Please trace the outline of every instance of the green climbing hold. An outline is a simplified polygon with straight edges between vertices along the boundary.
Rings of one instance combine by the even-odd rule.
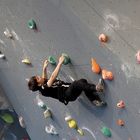
[[[7,113],[6,113],[2,115],[0,115],[0,118],[6,122],[6,123],[10,124],[14,122],[14,120],[12,116],[13,115],[11,115]]]
[[[69,63],[70,63],[70,58],[66,53],[62,53],[62,56],[66,57],[65,58],[63,64],[66,65]]]
[[[28,27],[31,29],[36,29],[36,24],[34,20],[32,19],[28,21]]]
[[[56,61],[54,57],[53,56],[49,56],[48,59],[49,63],[53,65],[56,65]]]
[[[102,127],[101,131],[103,134],[104,135],[108,137],[111,137],[111,133],[110,129],[104,126],[105,127]]]

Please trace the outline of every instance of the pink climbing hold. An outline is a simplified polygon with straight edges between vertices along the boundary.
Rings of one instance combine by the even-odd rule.
[[[100,36],[98,37],[100,42],[102,42],[106,43],[108,40],[108,39],[107,35],[106,35],[102,33],[103,34],[98,35]]]
[[[138,63],[140,64],[140,49],[136,54],[136,58]]]
[[[121,100],[117,103],[117,107],[120,108],[124,108],[125,106],[125,104],[123,100]]]

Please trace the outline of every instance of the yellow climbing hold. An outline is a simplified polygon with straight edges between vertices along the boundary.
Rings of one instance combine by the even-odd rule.
[[[73,119],[69,121],[68,124],[69,127],[72,128],[76,129],[77,128],[77,124],[75,120],[74,121]]]
[[[2,120],[8,124],[12,124],[14,121],[14,119],[12,115],[8,113],[4,113],[6,114],[1,114],[0,117]]]
[[[22,63],[29,65],[31,64],[30,60],[27,58],[26,58],[22,60]]]
[[[83,130],[79,128],[78,127],[77,131],[82,137],[84,134]]]

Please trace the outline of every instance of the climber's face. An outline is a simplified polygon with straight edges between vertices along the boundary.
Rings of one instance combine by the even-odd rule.
[[[36,76],[36,78],[38,85],[42,85],[44,83],[44,79],[40,76]]]

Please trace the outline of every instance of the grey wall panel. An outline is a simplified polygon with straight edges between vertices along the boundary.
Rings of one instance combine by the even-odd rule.
[[[139,49],[139,19],[137,18],[139,15],[139,1],[125,0],[123,2],[119,0],[115,1],[80,0],[21,0],[23,1],[13,0],[8,1],[0,0],[0,49],[6,56],[6,60],[0,60],[0,70],[1,84],[15,109],[17,113],[23,116],[27,126],[27,130],[32,140],[60,140],[71,140],[74,138],[81,140],[90,140],[95,139],[93,134],[96,136],[96,140],[102,140],[107,139],[100,133],[101,126],[104,125],[111,128],[112,136],[111,140],[123,140],[131,137],[135,140],[139,140],[139,125],[140,127],[139,114],[139,93],[140,89],[139,84],[140,73],[139,75],[140,66],[136,63],[135,56],[136,51]],[[91,70],[90,61],[91,57],[96,58],[101,67],[111,70],[114,74],[115,79],[112,81],[106,81],[106,85],[105,100],[107,100],[108,104],[107,108],[97,108],[91,105],[84,95],[81,95],[77,101],[66,106],[53,99],[41,97],[46,104],[51,108],[55,119],[43,119],[43,112],[36,104],[34,100],[37,94],[32,94],[28,89],[26,79],[35,74],[41,74],[42,61],[50,55],[54,55],[57,59],[63,51],[69,54],[71,58],[72,64],[63,67],[59,77],[67,81],[71,81],[73,79],[86,78],[92,82],[96,83],[101,75],[95,75]],[[81,137],[74,130],[69,129],[64,119],[65,115],[68,111],[78,122],[79,126],[92,131],[89,132],[85,129],[85,136]],[[44,130],[45,126],[51,123],[58,129],[59,136],[48,135]],[[109,37],[109,42],[106,44],[101,44],[98,40],[98,35],[101,33],[106,33]],[[27,26],[27,21],[32,18],[36,21],[38,30],[36,31],[30,30]],[[6,28],[16,35],[14,40],[7,39],[3,33]],[[117,109],[116,105],[119,99],[126,101],[126,108],[122,110]],[[21,61],[24,57],[29,57],[32,63],[32,67],[24,65]],[[125,119],[125,127],[121,128],[115,124],[118,118]],[[49,74],[53,71],[54,67],[49,65]]]

